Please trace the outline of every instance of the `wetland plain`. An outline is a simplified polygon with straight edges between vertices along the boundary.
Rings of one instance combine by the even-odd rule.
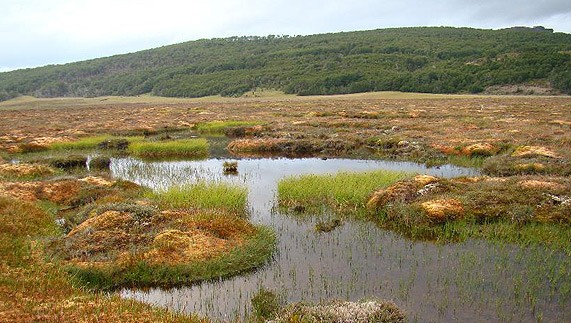
[[[279,318],[301,306],[340,301],[363,302],[371,299],[386,300],[405,313],[407,321],[565,321],[571,318],[571,99],[567,97],[515,96],[456,96],[393,93],[372,93],[344,96],[177,99],[150,97],[125,98],[53,99],[19,98],[0,103],[0,207],[2,211],[2,267],[6,275],[2,282],[0,318],[10,320],[22,318],[55,320],[60,317],[191,321],[208,320],[261,320],[251,302],[262,290],[277,296],[279,306],[268,315]]]

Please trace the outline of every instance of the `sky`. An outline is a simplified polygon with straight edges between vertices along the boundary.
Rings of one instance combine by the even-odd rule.
[[[198,39],[249,35],[263,36],[270,35],[300,35],[397,27],[424,26],[448,26],[496,29],[514,26],[543,26],[559,32],[571,33],[571,0],[344,0],[243,0],[239,1],[223,0],[142,0],[138,1],[118,0],[0,0],[0,72],[23,68],[65,63],[131,52]]]

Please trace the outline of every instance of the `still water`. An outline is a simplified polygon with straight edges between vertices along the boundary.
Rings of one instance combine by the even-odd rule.
[[[406,311],[410,321],[430,322],[455,321],[485,322],[496,321],[565,321],[571,319],[571,303],[569,285],[570,256],[538,248],[524,248],[503,244],[494,244],[474,240],[448,245],[411,241],[362,221],[345,221],[342,226],[329,233],[315,232],[315,223],[333,216],[327,213],[299,217],[281,213],[276,207],[277,182],[284,177],[310,173],[319,174],[346,171],[389,170],[449,177],[477,175],[476,170],[451,166],[430,168],[414,163],[341,159],[250,159],[238,160],[238,175],[223,175],[222,163],[232,159],[211,159],[202,161],[146,162],[129,158],[112,160],[111,169],[114,177],[129,180],[158,190],[203,180],[227,182],[248,187],[248,201],[252,222],[272,227],[278,236],[277,250],[271,262],[254,272],[229,279],[170,289],[121,290],[121,296],[188,313],[192,312],[220,321],[243,321],[250,311],[250,300],[261,287],[274,291],[290,302],[302,301],[313,302],[332,300],[359,300],[373,297],[391,300]]]

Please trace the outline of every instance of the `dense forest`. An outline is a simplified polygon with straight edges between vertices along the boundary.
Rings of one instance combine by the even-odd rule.
[[[175,97],[198,97],[212,95],[236,96],[256,88],[269,88],[300,95],[349,93],[388,90],[410,92],[451,93],[478,93],[493,85],[519,84],[540,80],[563,93],[571,94],[571,34],[557,33],[541,27],[494,30],[442,27],[415,27],[301,36],[232,37],[228,38],[192,41],[133,53],[73,63],[0,73],[0,101],[21,95],[31,95],[39,97],[124,95],[128,96],[146,94]]]

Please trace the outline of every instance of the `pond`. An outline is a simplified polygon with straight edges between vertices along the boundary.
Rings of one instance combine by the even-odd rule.
[[[254,272],[224,280],[205,282],[186,287],[173,288],[127,289],[120,291],[121,296],[188,313],[192,312],[220,321],[239,321],[244,319],[250,311],[250,299],[262,288],[276,292],[288,302],[315,302],[333,300],[358,300],[375,297],[394,301],[398,306],[406,311],[410,321],[563,321],[571,319],[571,305],[569,283],[560,281],[567,278],[571,262],[568,255],[536,247],[530,248],[473,240],[448,245],[410,241],[396,234],[379,228],[369,222],[350,220],[330,233],[315,232],[315,223],[333,216],[325,210],[319,214],[298,216],[282,213],[276,206],[277,182],[284,177],[303,174],[335,173],[341,171],[363,171],[384,169],[449,177],[478,175],[476,170],[446,165],[438,168],[428,168],[416,163],[341,159],[238,159],[238,175],[223,175],[223,161],[235,161],[231,159],[211,159],[202,161],[146,162],[130,158],[112,159],[111,170],[114,177],[129,180],[158,190],[201,180],[227,182],[245,186],[249,191],[248,201],[252,222],[267,225],[274,229],[278,238],[277,250],[271,262]]]

